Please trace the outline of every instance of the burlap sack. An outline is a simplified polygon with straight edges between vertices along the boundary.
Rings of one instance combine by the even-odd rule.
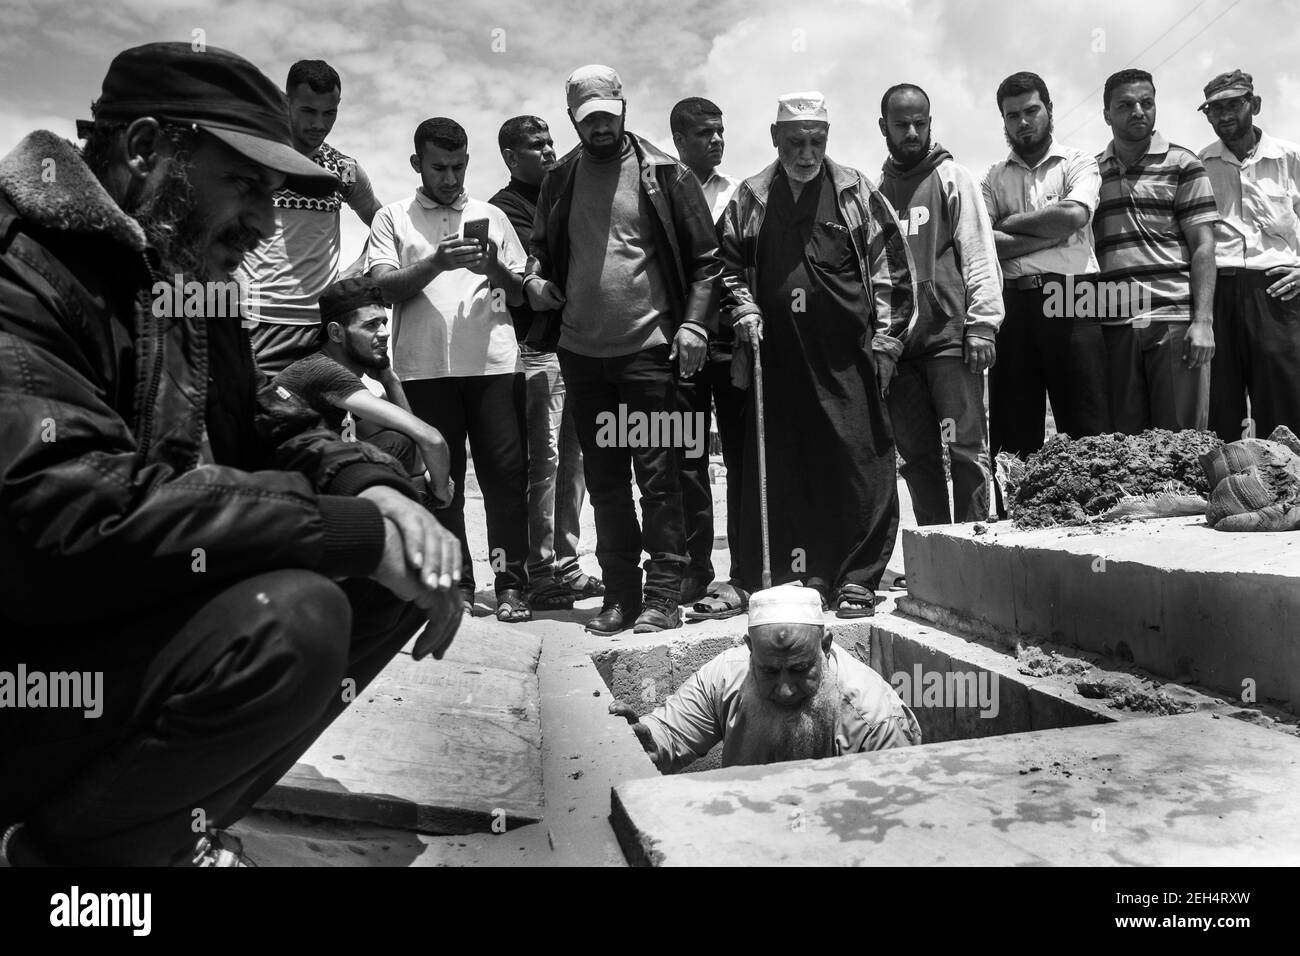
[[[1271,532],[1296,530],[1300,525],[1300,507],[1288,509],[1279,504],[1272,504],[1260,509],[1226,516],[1213,525],[1214,530],[1228,532]]]
[[[1253,466],[1274,465],[1287,468],[1300,478],[1300,457],[1284,444],[1269,440],[1257,439],[1243,439],[1238,441],[1222,445],[1199,458],[1209,486],[1213,490],[1228,476],[1244,472]]]
[[[1215,528],[1224,517],[1260,510],[1276,503],[1273,491],[1262,479],[1257,466],[1251,466],[1248,470],[1227,476],[1215,486],[1210,498],[1206,514],[1207,522]]]

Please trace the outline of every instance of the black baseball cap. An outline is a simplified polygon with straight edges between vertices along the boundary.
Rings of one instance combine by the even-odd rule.
[[[366,276],[354,276],[336,281],[326,288],[318,300],[322,326],[370,305],[383,307],[385,303],[382,292],[375,281]]]
[[[297,151],[293,146],[287,98],[272,81],[248,60],[227,50],[212,47],[196,50],[186,42],[156,42],[128,49],[114,57],[103,83],[101,95],[91,107],[95,121],[110,120],[128,121],[147,116],[168,121],[194,125],[217,138],[247,158],[290,177],[295,189],[305,186],[315,192],[338,183],[338,178]],[[79,134],[87,136],[91,123],[78,122]]]

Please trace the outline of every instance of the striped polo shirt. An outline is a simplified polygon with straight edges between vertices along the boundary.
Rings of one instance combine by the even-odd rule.
[[[1125,325],[1137,318],[1152,321],[1190,321],[1191,309],[1190,250],[1184,231],[1198,224],[1214,224],[1220,215],[1206,170],[1194,152],[1167,141],[1158,131],[1153,133],[1147,153],[1131,167],[1124,167],[1114,151],[1113,141],[1097,156],[1102,178],[1100,201],[1093,224],[1096,250],[1103,281],[1126,283],[1131,314],[1124,318],[1103,320],[1103,324]]]

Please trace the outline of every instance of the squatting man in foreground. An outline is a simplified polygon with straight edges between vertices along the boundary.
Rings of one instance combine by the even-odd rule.
[[[782,761],[820,758],[920,744],[922,733],[914,715],[887,682],[867,665],[838,649],[824,623],[821,598],[815,589],[789,583],[754,593],[749,600],[749,626],[744,646],[728,649],[703,666],[657,709],[640,719],[628,704],[611,702],[610,713],[627,718],[642,745],[661,772],[677,772],[723,741],[721,766],[765,764]]]
[[[15,865],[211,865],[232,859],[219,830],[196,835],[194,825],[223,828],[238,820],[427,621],[414,653],[441,653],[459,625],[460,544],[415,499],[415,488],[394,459],[364,442],[343,442],[302,402],[284,402],[256,369],[248,335],[235,318],[156,316],[146,293],[161,276],[227,283],[247,252],[274,231],[273,191],[330,188],[336,177],[293,149],[284,94],[243,57],[213,47],[195,53],[188,43],[154,43],[128,50],[113,59],[79,150],[51,132],[34,131],[0,162],[0,539],[0,670],[103,672],[103,713],[95,720],[69,708],[0,709],[0,857]]]

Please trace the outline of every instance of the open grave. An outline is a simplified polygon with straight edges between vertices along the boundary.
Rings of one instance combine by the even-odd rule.
[[[747,617],[693,624],[661,634],[595,637],[580,626],[599,609],[599,598],[513,626],[482,616],[466,622],[447,660],[415,662],[401,654],[263,804],[309,816],[264,815],[245,843],[268,862],[380,865],[596,865],[716,863],[1300,863],[1300,823],[1286,796],[1300,785],[1300,742],[1292,716],[1295,640],[1288,641],[1300,564],[1288,535],[1222,535],[1196,525],[1195,519],[1164,519],[1109,527],[1020,532],[1002,524],[905,531],[894,562],[905,553],[911,592],[891,591],[873,619],[827,622],[836,643],[900,687],[923,727],[925,745],[901,751],[747,768],[714,769],[720,748],[677,775],[660,776],[624,720],[607,714],[613,697],[646,714],[707,660],[744,639]],[[725,541],[713,553],[719,575],[726,574]]]
[[[1293,718],[1300,664],[1294,626],[1300,594],[1300,555],[1283,535],[1225,535],[1183,517],[1095,528],[1016,531],[1007,526],[956,526],[903,532],[910,592],[888,614],[832,626],[833,639],[905,691],[928,682],[934,700],[911,699],[927,744],[905,750],[639,780],[615,788],[611,820],[630,862],[650,865],[893,864],[1268,864],[1300,862],[1300,812],[1289,795],[1300,785],[1300,745]],[[613,687],[629,694],[685,679],[702,655],[690,646],[607,651],[596,660]],[[996,686],[995,707],[954,706],[951,690],[961,683],[974,690]]]

